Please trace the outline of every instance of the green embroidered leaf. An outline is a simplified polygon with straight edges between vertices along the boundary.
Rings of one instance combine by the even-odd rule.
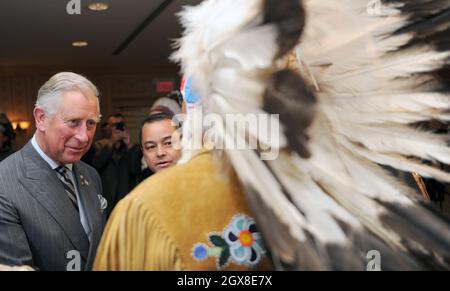
[[[222,268],[228,261],[230,257],[230,251],[228,247],[224,248],[222,253],[221,254],[219,258],[219,267],[221,267]]]
[[[219,247],[226,248],[224,247],[228,248],[228,246],[226,242],[221,236],[217,235],[210,235],[209,238],[212,244],[213,243],[215,246]]]

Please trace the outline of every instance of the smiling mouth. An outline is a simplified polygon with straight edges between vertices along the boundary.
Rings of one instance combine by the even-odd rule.
[[[70,150],[77,152],[81,152],[85,149],[83,148],[79,148],[69,147]]]

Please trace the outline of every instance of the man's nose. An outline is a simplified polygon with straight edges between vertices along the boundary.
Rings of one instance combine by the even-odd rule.
[[[84,124],[78,128],[77,133],[75,137],[81,143],[87,143],[89,140],[89,136],[87,126]]]
[[[162,145],[158,145],[157,150],[157,156],[160,157],[164,156],[166,155],[166,151]]]

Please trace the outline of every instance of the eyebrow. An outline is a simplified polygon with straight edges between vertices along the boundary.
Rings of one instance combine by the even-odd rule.
[[[83,120],[82,118],[72,117],[68,116],[70,117],[65,117],[61,118],[65,121],[76,120]],[[93,121],[97,123],[101,122],[100,121],[100,117],[95,117],[97,118],[90,118],[86,120],[89,121]]]
[[[157,142],[150,140],[147,141],[146,142],[145,140],[144,145],[151,144],[156,144]],[[165,142],[163,141],[167,141],[166,140],[171,138],[171,134],[170,136],[167,136],[161,139],[160,141]]]

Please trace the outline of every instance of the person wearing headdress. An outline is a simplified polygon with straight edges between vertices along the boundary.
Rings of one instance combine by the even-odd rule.
[[[219,166],[219,161],[215,160],[210,150],[198,148],[188,163],[172,167],[156,173],[136,187],[132,192],[117,205],[110,218],[97,255],[94,270],[269,270],[271,266],[263,241],[247,203],[235,173],[231,168],[226,169]],[[178,139],[179,135],[176,131],[172,141],[174,148]],[[155,116],[166,116],[163,112]],[[151,114],[148,119],[153,119]]]
[[[418,191],[387,172],[386,167],[450,183],[450,174],[422,162],[427,160],[450,164],[450,150],[444,137],[412,127],[414,123],[435,119],[445,121],[450,119],[449,85],[440,73],[450,65],[450,4],[448,0],[420,1],[376,1],[282,0],[205,0],[196,6],[184,9],[180,14],[185,30],[172,59],[180,63],[183,75],[188,76],[185,86],[196,92],[194,99],[185,93],[187,118],[183,125],[183,154],[181,164],[152,177],[135,190],[118,208],[103,237],[96,262],[96,269],[226,269],[263,267],[268,255],[276,270],[450,270],[450,220],[422,198]],[[217,121],[213,130],[205,129],[200,121],[201,137],[213,136],[215,141],[239,142],[245,146],[237,151],[234,147],[215,148],[212,153],[195,146],[209,144],[195,138],[198,133],[196,126],[202,115]],[[228,131],[223,121],[229,116],[272,117],[271,127],[240,127]]]

